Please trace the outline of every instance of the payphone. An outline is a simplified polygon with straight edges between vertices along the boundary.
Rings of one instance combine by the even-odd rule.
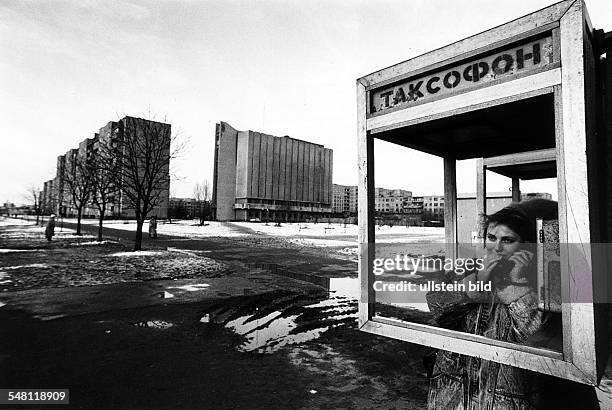
[[[592,26],[583,0],[566,0],[487,31],[357,79],[359,179],[359,271],[361,286],[359,309],[359,328],[364,331],[536,371],[588,384],[597,384],[608,356],[610,343],[610,317],[607,308],[612,297],[612,281],[607,278],[606,269],[610,253],[606,248],[612,236],[612,190],[607,187],[612,171],[607,159],[612,152],[612,97],[604,91],[612,86],[612,39]],[[380,282],[373,271],[375,260],[380,262],[380,247],[376,248],[374,203],[374,140],[381,140],[440,157],[444,165],[444,249],[432,257],[442,260],[462,257],[461,242],[471,242],[473,238],[459,238],[456,166],[458,160],[477,159],[477,214],[487,214],[486,172],[491,171],[511,178],[513,200],[520,200],[520,180],[556,177],[559,220],[539,222],[538,266],[539,309],[559,316],[558,334],[546,335],[528,344],[514,344],[433,325],[426,315],[415,314],[424,300],[410,300],[410,314],[387,314],[378,306],[383,302]],[[397,288],[408,291],[412,285],[431,277],[426,286],[436,286],[435,275],[430,268]]]

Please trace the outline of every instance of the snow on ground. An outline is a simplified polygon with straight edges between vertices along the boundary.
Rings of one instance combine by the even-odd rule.
[[[171,223],[161,220],[158,224],[158,234],[192,238],[219,237],[243,237],[253,235],[263,235],[273,237],[287,238],[291,242],[299,245],[321,247],[356,247],[358,226],[353,224],[331,223],[283,223],[277,227],[275,223],[249,222],[227,222],[207,221],[205,226],[200,226],[197,220],[176,220]],[[444,228],[436,227],[377,226],[375,232],[377,243],[406,243],[423,242],[442,243],[444,239]],[[132,231],[136,231],[136,222],[132,220],[109,220],[104,222],[104,227]],[[94,219],[83,219],[81,223],[97,225],[98,221]],[[143,230],[145,236],[148,231],[148,222],[144,223]],[[71,218],[63,221],[76,223],[76,219]],[[62,237],[67,238],[69,234],[65,233]]]
[[[357,225],[347,224],[346,226],[343,224],[311,223],[281,223],[280,227],[276,226],[275,223],[271,223],[235,222],[231,222],[231,224],[245,228],[251,229],[257,233],[275,236],[317,236],[344,235],[349,237],[353,236],[356,237],[358,228]]]
[[[209,284],[191,284],[189,285],[178,286],[170,287],[166,288],[169,289],[178,289],[190,292],[194,292],[204,290],[210,286]]]
[[[163,220],[158,222],[158,234],[196,238],[201,237],[232,237],[243,236],[247,234],[233,229],[231,223],[227,223],[214,221],[207,221],[205,226],[200,226],[197,220],[176,220],[171,223],[167,223]],[[123,230],[136,231],[136,221],[130,220],[110,220],[104,222],[104,227]],[[97,225],[99,221],[91,219],[83,219],[82,224]],[[146,236],[148,232],[148,221],[143,224],[143,232]],[[76,219],[63,219],[72,223],[76,223]]]
[[[36,263],[38,264],[29,264],[23,265],[9,266],[1,267],[0,269],[5,270],[12,270],[26,268],[48,268],[50,267],[46,264],[42,264]]]
[[[100,245],[118,243],[115,241],[104,240],[102,241],[97,241],[83,242],[77,243],[74,245],[81,246],[85,246]]]
[[[0,226],[17,225],[32,225],[33,222],[28,220],[17,219],[13,218],[9,218],[2,216],[4,217],[0,217]]]
[[[157,251],[144,251],[139,251],[118,252],[107,255],[109,257],[127,257],[148,256],[152,256],[161,255],[165,252]]]
[[[294,244],[312,246],[319,247],[357,247],[355,241],[350,241],[329,239],[307,238],[293,238],[288,240]]]
[[[76,234],[74,230],[70,230],[70,232],[58,232],[56,227],[56,229],[54,239],[87,239],[94,238],[94,236],[85,234],[80,235],[76,235]],[[66,230],[66,228],[63,229]]]

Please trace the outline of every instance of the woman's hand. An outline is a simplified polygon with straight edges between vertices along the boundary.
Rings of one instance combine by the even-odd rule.
[[[514,266],[508,274],[508,280],[509,284],[503,288],[498,290],[496,294],[498,300],[504,304],[509,304],[529,293],[533,290],[529,285],[528,272],[527,266],[530,264],[534,256],[534,253],[527,250],[521,250],[513,253],[507,260],[514,262]]]
[[[502,259],[502,256],[499,254],[493,253],[489,253],[483,258],[484,268],[477,273],[477,279],[482,282],[487,282],[490,280],[490,276],[492,271],[499,263]]]
[[[513,253],[508,259],[510,261],[514,263],[514,267],[509,273],[509,282],[528,282],[527,277],[528,270],[526,268],[531,262],[534,256],[534,253],[527,250],[521,250]]]

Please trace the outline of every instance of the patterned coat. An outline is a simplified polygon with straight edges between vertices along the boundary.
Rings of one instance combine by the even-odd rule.
[[[428,400],[428,409],[532,409],[538,400],[532,379],[536,374],[526,370],[481,359],[440,350],[437,354],[430,385]],[[447,291],[444,295],[428,295],[431,310],[439,321],[449,323],[454,322],[457,329],[498,340],[522,344],[542,326],[543,313],[537,309],[537,295],[531,291],[508,305],[500,303],[475,303],[464,295],[458,293],[450,297]]]

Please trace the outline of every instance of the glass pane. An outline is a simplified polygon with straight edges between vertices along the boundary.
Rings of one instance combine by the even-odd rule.
[[[372,248],[372,294],[375,300],[375,316],[414,323],[426,324],[522,345],[562,351],[562,335],[560,305],[560,279],[558,237],[557,204],[549,201],[556,196],[556,179],[549,179],[523,181],[514,179],[514,183],[520,190],[521,202],[513,204],[513,179],[488,170],[485,175],[486,215],[479,215],[476,181],[477,160],[457,161],[457,243],[446,244],[444,225],[443,162],[441,158],[381,141],[375,141],[375,189],[376,243]],[[398,172],[398,164],[410,164],[407,172]],[[453,259],[448,249],[457,249]],[[536,219],[542,219],[541,228],[536,225]],[[544,238],[545,244],[537,244],[538,238]]]
[[[443,280],[444,274],[441,264],[445,255],[444,228],[443,164],[441,158],[404,147],[375,139],[375,176],[376,186],[374,202],[376,223],[375,234],[376,241],[373,266],[374,280],[375,314],[382,317],[424,324],[433,324],[433,317],[429,309],[426,297],[428,283],[436,283]],[[398,164],[410,164],[409,172],[399,172]],[[423,262],[430,261],[429,267]]]

